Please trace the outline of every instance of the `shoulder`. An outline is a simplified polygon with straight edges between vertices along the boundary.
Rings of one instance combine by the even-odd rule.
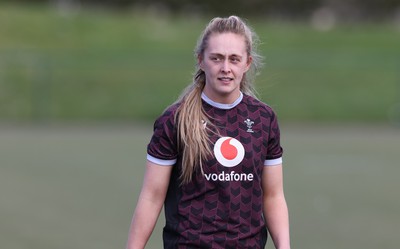
[[[155,120],[153,125],[153,129],[156,133],[165,132],[166,130],[173,131],[176,129],[176,124],[175,126],[176,120],[176,114],[178,110],[180,104],[178,103],[174,103],[166,108]]]
[[[162,122],[167,120],[171,120],[175,119],[175,116],[177,112],[180,105],[179,101],[178,103],[174,103],[169,106],[157,117],[156,122]]]
[[[174,103],[169,106],[163,111],[162,115],[165,116],[175,115],[181,104],[181,102],[176,102]]]
[[[258,99],[248,95],[244,95],[243,100],[243,104],[244,104],[250,109],[254,112],[259,112],[260,115],[264,117],[275,117],[276,115],[274,110],[272,107]]]

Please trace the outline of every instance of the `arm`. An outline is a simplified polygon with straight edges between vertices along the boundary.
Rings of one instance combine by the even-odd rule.
[[[155,164],[149,161],[147,161],[145,174],[142,188],[132,220],[129,233],[127,245],[126,249],[143,249],[145,246],[154,228],[158,218],[165,199],[169,183],[170,176],[172,170],[172,166],[163,166]]]
[[[267,227],[274,243],[276,249],[290,249],[289,224],[288,210],[284,194],[283,187],[283,181],[282,164],[274,166],[264,166],[262,178],[263,198],[263,210],[264,216],[266,220]]]

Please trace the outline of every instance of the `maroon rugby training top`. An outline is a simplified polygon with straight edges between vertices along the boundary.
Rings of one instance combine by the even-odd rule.
[[[282,149],[280,145],[280,134],[277,119],[273,110],[267,105],[252,97],[243,94],[232,104],[222,104],[214,102],[203,94],[202,99],[204,108],[214,124],[218,127],[220,135],[211,134],[213,156],[204,163],[204,175],[198,172],[190,183],[185,185],[180,184],[179,177],[181,170],[181,153],[178,149],[177,142],[177,130],[174,120],[174,115],[179,104],[172,105],[155,122],[153,135],[147,149],[147,159],[156,164],[173,167],[171,178],[165,202],[165,210],[166,224],[163,232],[164,248],[211,248],[215,249],[242,248],[264,248],[267,240],[267,234],[262,209],[262,195],[261,180],[263,167],[274,165],[282,163]]]

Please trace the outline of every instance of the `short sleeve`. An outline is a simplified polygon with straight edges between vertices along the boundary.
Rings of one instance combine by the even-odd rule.
[[[171,107],[165,111],[155,122],[152,137],[147,147],[147,159],[150,161],[160,165],[172,165],[176,164],[178,152],[177,147],[177,134],[174,119],[174,113]]]
[[[276,114],[273,111],[271,116],[270,123],[270,127],[268,139],[266,161],[265,159],[264,165],[269,166],[277,165],[282,163],[282,160],[283,150],[281,146],[280,139],[280,131]]]

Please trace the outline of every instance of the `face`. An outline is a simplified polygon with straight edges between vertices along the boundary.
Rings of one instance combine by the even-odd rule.
[[[198,61],[201,69],[205,72],[206,82],[204,92],[209,98],[216,102],[229,104],[234,102],[240,96],[240,84],[245,73],[249,70],[251,63],[251,57],[247,55],[245,38],[240,35],[232,33],[214,33],[209,37],[208,44],[203,54],[199,56]]]

